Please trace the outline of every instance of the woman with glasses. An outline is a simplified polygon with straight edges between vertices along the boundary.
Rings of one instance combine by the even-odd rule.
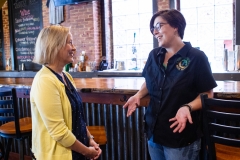
[[[32,119],[32,150],[37,160],[85,160],[86,158],[97,159],[102,152],[98,145],[94,140],[87,128],[84,115],[82,101],[77,91],[72,76],[66,72],[63,72],[63,69],[66,64],[72,63],[76,49],[73,43],[72,35],[70,32],[70,28],[57,25],[53,25],[42,29],[37,38],[35,49],[34,62],[43,65],[41,70],[35,76],[32,84],[30,96]]]
[[[140,99],[148,94],[150,97],[150,101],[145,116],[145,131],[147,134],[149,152],[152,160],[195,160],[199,159],[199,153],[201,146],[201,140],[200,111],[202,107],[200,98],[200,94],[204,93],[208,94],[208,97],[213,97],[213,88],[216,87],[216,83],[212,75],[211,69],[207,58],[204,52],[192,47],[190,43],[182,41],[186,24],[185,19],[181,13],[174,9],[169,10],[163,10],[158,12],[153,15],[150,21],[150,30],[154,37],[158,40],[159,46],[151,51],[142,74],[145,78],[145,81],[139,91],[127,101],[123,107],[126,108],[128,107],[127,116],[130,116],[140,104]]]

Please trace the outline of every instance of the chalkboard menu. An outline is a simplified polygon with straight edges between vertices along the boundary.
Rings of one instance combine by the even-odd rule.
[[[35,44],[37,37],[39,33],[42,28],[42,0],[12,0],[13,2],[13,6],[12,10],[13,16],[13,27],[14,35],[13,33],[14,41],[13,39],[14,46],[15,64],[18,66],[14,68],[18,68],[20,65],[24,64],[25,68],[25,70],[30,70],[34,71],[38,70],[42,67],[41,66],[32,62],[34,56]]]

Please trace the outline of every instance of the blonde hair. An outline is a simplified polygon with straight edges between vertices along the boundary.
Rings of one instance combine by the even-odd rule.
[[[35,47],[35,50],[33,62],[36,63],[43,65],[44,64],[50,64],[54,62],[60,49],[66,45],[67,38],[70,33],[70,27],[66,27],[58,25],[52,25],[42,29],[38,36]]]

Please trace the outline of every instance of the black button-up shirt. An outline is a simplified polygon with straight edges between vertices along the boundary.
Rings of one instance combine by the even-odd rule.
[[[185,46],[169,59],[166,69],[163,65],[166,50],[160,47],[153,49],[150,53],[143,71],[143,75],[146,81],[146,85],[150,96],[150,102],[145,115],[145,128],[149,139],[153,134],[153,141],[162,145],[175,148],[182,147],[187,145],[198,139],[201,135],[199,115],[200,111],[195,111],[191,113],[193,124],[188,123],[182,133],[173,133],[173,129],[169,128],[172,123],[168,119],[174,118],[181,105],[188,103],[194,100],[200,93],[208,91],[217,86],[212,74],[208,60],[205,54],[201,51],[192,47],[190,43],[185,43]]]

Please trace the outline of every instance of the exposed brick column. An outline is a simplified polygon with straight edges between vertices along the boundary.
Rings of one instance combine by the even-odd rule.
[[[49,9],[46,5],[47,0],[42,0],[42,11],[43,23],[43,27],[49,26]]]
[[[92,2],[93,4],[93,29],[94,27],[93,31],[94,45],[93,43],[94,47],[94,54],[95,58],[96,66],[99,66],[99,64],[101,60],[102,51],[101,46],[102,42],[101,41],[101,19],[100,2],[98,1],[94,1]]]
[[[106,47],[105,45],[106,49],[106,58],[108,62],[110,68],[115,67],[110,65],[113,64],[113,38],[112,21],[112,0],[104,0],[105,17],[104,21],[105,25],[105,39]]]
[[[3,29],[4,45],[4,51],[3,51],[5,55],[5,61],[11,57],[10,52],[10,39],[9,34],[10,36],[9,31],[9,24],[8,9],[7,1],[6,1],[2,8],[2,13]],[[5,68],[5,66],[2,67]]]
[[[170,9],[168,8],[170,8],[169,4],[169,0],[158,0],[158,10]]]

